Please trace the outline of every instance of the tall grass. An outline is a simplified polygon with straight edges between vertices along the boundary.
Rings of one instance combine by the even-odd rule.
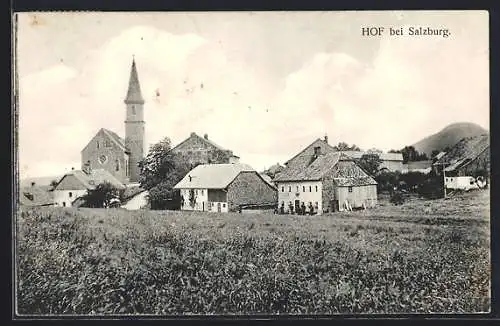
[[[175,314],[320,313],[469,313],[489,310],[489,238],[487,221],[472,223],[465,219],[456,225],[426,223],[425,219],[408,222],[387,220],[387,214],[379,221],[373,214],[367,219],[362,214],[309,217],[265,215],[182,213],[178,212],[129,212],[118,210],[81,210],[45,208],[23,211],[18,218],[17,245],[17,307],[20,314]]]

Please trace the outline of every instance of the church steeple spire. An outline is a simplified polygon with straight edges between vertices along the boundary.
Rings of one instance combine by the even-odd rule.
[[[144,104],[144,100],[142,96],[139,80],[135,61],[135,57],[133,57],[130,75],[128,89],[126,98],[124,102],[127,104]]]

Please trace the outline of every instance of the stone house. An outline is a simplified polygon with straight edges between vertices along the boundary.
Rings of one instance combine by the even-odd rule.
[[[338,152],[335,148],[328,143],[328,138],[326,135],[324,139],[317,139],[285,163],[285,167],[292,167],[296,165],[302,166],[314,156],[331,153]],[[346,155],[354,159],[359,159],[366,154],[377,154],[381,161],[379,168],[381,170],[387,170],[392,172],[399,171],[403,171],[403,157],[401,153],[388,153],[368,151],[341,151]]]
[[[343,153],[335,152],[323,153],[319,150],[313,150],[308,157],[302,153],[302,163],[295,159],[293,165],[289,165],[274,180],[278,190],[278,204],[285,212],[290,213],[299,211],[301,207],[305,206],[309,214],[311,206],[314,213],[321,214],[326,212],[341,211],[347,208],[366,207],[374,207],[377,203],[377,182],[358,166],[354,159]]]
[[[190,136],[170,150],[175,153],[183,154],[191,164],[201,163],[199,164],[216,164],[239,163],[239,157],[233,154],[233,152],[220,146],[208,138],[207,134],[202,137],[193,132],[192,132]]]
[[[98,185],[106,182],[110,183],[118,189],[124,190],[126,186],[122,183],[110,173],[106,170],[102,169],[92,169],[87,166],[82,170],[73,170],[62,177],[55,186],[52,191],[54,195],[54,201],[56,206],[65,207],[72,207],[77,200],[87,193],[88,190],[92,190]]]
[[[261,175],[249,166],[245,164],[237,163],[228,163],[226,164],[207,164],[199,165],[189,172],[174,188],[180,190],[181,196],[181,210],[220,212],[238,211],[241,207],[249,205],[258,206],[275,205],[277,197],[276,188],[263,179]]]

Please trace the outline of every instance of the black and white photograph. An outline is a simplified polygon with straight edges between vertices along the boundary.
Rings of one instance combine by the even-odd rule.
[[[254,316],[441,314],[485,314],[491,311],[489,12],[485,11],[400,11],[52,12],[26,12],[13,14],[13,69],[15,176],[13,231],[13,317]]]

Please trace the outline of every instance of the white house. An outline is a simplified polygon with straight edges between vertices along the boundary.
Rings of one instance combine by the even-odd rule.
[[[95,189],[96,186],[105,182],[109,182],[118,189],[125,189],[125,186],[109,172],[103,169],[91,169],[87,167],[83,170],[73,170],[63,176],[52,190],[54,197],[55,206],[66,207],[72,207],[76,200],[86,194],[88,190]]]
[[[236,211],[246,206],[275,205],[276,201],[276,188],[263,179],[261,175],[248,165],[239,163],[231,163],[227,164],[207,164],[199,165],[189,172],[173,189],[180,189],[181,199],[181,210],[223,212]]]

